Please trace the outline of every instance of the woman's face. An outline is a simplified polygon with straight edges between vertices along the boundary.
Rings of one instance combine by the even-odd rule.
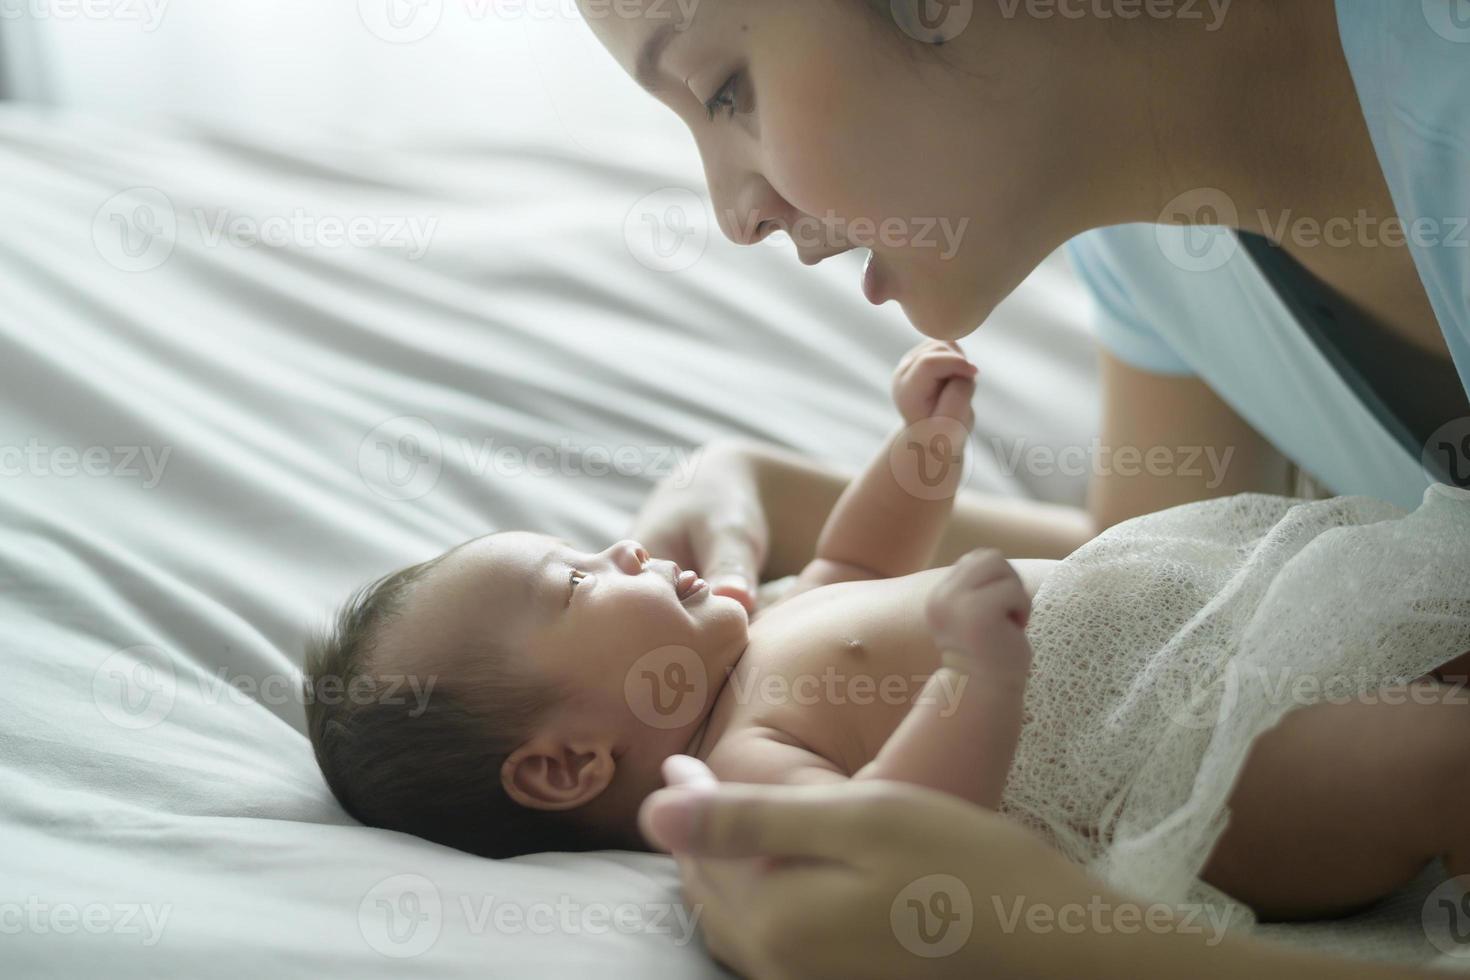
[[[685,121],[697,141],[720,226],[734,242],[751,245],[779,228],[789,233],[807,264],[852,248],[870,248],[873,257],[863,286],[871,301],[897,300],[918,330],[939,340],[970,334],[1030,271],[1077,229],[1078,202],[1069,200],[1066,177],[1076,149],[1062,135],[1087,124],[1057,41],[1022,18],[1006,19],[991,4],[975,4],[967,25],[940,48],[914,40],[888,14],[888,3],[872,5],[865,0],[580,0],[585,18],[620,64]],[[944,6],[912,0],[934,10],[970,11],[968,3]]]

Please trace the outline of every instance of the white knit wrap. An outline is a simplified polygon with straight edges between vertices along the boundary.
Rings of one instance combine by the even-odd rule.
[[[1373,696],[1384,685],[1421,676],[1470,648],[1470,492],[1433,486],[1412,515],[1366,497],[1308,501],[1248,495],[1180,507],[1118,525],[1059,564],[1036,597],[1029,633],[1035,653],[1026,724],[1003,803],[1003,810],[1033,827],[1118,889],[1153,903],[1226,905],[1232,925],[1249,924],[1251,915],[1197,877],[1228,819],[1227,798],[1254,740],[1299,705]]]

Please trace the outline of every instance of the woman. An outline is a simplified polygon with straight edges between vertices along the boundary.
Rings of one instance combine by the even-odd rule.
[[[1412,508],[1432,480],[1470,484],[1470,112],[1470,31],[1457,0],[1303,0],[1292,4],[1239,0],[1231,4],[922,0],[706,0],[690,5],[582,2],[590,26],[629,73],[691,127],[723,231],[743,243],[786,229],[806,264],[858,246],[871,250],[862,288],[873,303],[896,299],[919,331],[943,340],[968,335],[1044,257],[1068,241],[1076,267],[1097,301],[1102,352],[1102,445],[1147,454],[1150,447],[1207,447],[1231,462],[1218,486],[1192,470],[1111,472],[1095,477],[1085,513],[970,497],[959,505],[944,560],[981,543],[1019,554],[1059,556],[1116,522],[1185,502],[1246,491],[1369,494]],[[726,473],[654,495],[635,532],[748,602],[758,576],[797,568],[813,542],[800,532],[770,534],[751,478]],[[809,507],[830,507],[845,477],[807,466]],[[951,248],[930,233],[936,225],[965,231]]]

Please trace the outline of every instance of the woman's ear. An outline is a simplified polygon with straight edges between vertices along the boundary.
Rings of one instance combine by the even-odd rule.
[[[594,742],[572,745],[551,736],[536,736],[513,751],[501,766],[501,782],[507,794],[520,805],[533,809],[552,811],[571,810],[589,803],[606,790],[615,775],[616,767],[610,743]]]

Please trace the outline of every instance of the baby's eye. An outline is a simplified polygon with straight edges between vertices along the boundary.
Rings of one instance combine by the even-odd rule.
[[[568,602],[570,602],[572,593],[579,584],[590,576],[576,569],[571,569],[569,577]]]

